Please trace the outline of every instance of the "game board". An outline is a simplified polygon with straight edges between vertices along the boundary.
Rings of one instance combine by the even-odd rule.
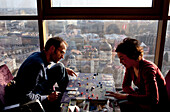
[[[69,77],[70,80],[65,93],[64,94],[62,99],[61,102],[65,102],[69,103],[71,99],[86,99],[105,100],[108,98],[105,95],[106,91],[115,91],[114,79],[113,78],[112,74],[94,73],[78,73],[78,77]]]

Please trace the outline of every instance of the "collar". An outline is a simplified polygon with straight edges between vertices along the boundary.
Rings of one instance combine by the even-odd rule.
[[[44,51],[45,50],[41,51],[41,55],[44,62],[44,64],[46,67],[50,64],[52,63],[48,62],[47,63],[46,55]]]

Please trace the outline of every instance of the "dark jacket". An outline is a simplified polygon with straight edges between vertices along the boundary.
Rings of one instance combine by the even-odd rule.
[[[11,90],[8,91],[7,92],[7,98],[6,96],[7,101],[14,103],[23,103],[28,102],[28,101],[37,99],[41,101],[46,100],[48,95],[53,91],[54,91],[53,85],[57,82],[58,82],[62,92],[64,91],[68,83],[68,78],[66,70],[63,64],[59,63],[49,69],[46,67],[50,64],[46,61],[45,53],[43,52],[36,52],[32,54],[23,62],[23,63],[19,69],[19,70],[16,77],[14,79],[16,82],[15,86],[12,90],[12,94],[11,95]],[[63,85],[61,84],[64,83]]]

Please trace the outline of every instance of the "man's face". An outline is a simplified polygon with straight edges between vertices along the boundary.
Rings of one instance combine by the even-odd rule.
[[[54,51],[51,55],[51,60],[56,63],[61,59],[65,57],[64,56],[66,52],[67,47],[65,43],[63,42],[62,42],[59,48],[55,50]]]

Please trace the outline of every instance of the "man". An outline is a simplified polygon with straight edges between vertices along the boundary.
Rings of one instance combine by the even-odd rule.
[[[8,102],[13,103],[24,103],[33,100],[37,99],[40,100],[43,106],[47,112],[58,111],[59,111],[60,102],[62,95],[66,88],[68,83],[68,74],[72,76],[74,75],[77,76],[74,71],[68,68],[64,67],[64,65],[58,61],[63,58],[65,53],[68,45],[62,38],[57,37],[51,38],[46,42],[46,43],[45,48],[46,49],[41,52],[36,52],[30,55],[23,63],[19,69],[17,75],[14,79],[15,83],[15,85],[11,90],[7,90],[6,94],[6,98]],[[56,92],[54,88],[53,87],[56,81],[59,87],[59,92]],[[49,63],[54,61],[55,65],[54,65],[50,68],[48,68]]]

